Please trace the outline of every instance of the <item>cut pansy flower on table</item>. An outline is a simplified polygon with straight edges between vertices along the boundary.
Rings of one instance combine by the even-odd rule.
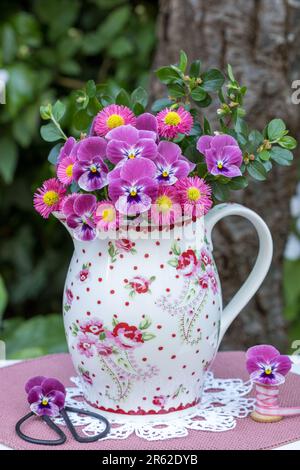
[[[75,107],[68,111],[73,113],[75,134],[70,137],[60,126],[67,107],[58,100],[53,106],[49,103],[41,107],[42,118],[51,122],[41,127],[41,135],[47,141],[57,143],[48,156],[56,176],[45,181],[34,195],[34,207],[45,218],[54,213],[64,219],[76,239],[86,241],[95,239],[98,232],[117,230],[125,216],[138,225],[140,218],[158,227],[180,223],[187,217],[194,220],[206,214],[216,203],[229,200],[231,191],[245,189],[250,178],[260,181],[265,180],[270,173],[274,164],[290,165],[297,142],[289,133],[283,121],[276,117],[261,130],[248,129],[243,102],[247,89],[236,80],[230,64],[226,74],[216,69],[204,70],[198,59],[188,65],[188,58],[182,50],[178,64],[161,67],[156,72],[157,77],[167,88],[167,97],[154,102],[149,113],[147,92],[139,86],[130,96],[123,88],[111,96],[109,87],[102,84],[97,86],[91,81],[76,94]],[[220,101],[217,111],[217,125],[213,129],[205,114],[205,110],[212,102],[213,98]]]

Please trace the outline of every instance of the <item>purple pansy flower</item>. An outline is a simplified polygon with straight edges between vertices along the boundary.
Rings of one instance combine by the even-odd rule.
[[[158,155],[155,162],[157,168],[156,173],[156,178],[159,183],[163,185],[173,185],[179,178],[183,178],[187,176],[191,170],[189,164],[186,160],[182,158],[181,150],[179,146],[172,142],[165,141],[161,141],[158,146]]]
[[[136,125],[135,127],[139,130],[139,134],[141,138],[151,138],[155,140],[157,139],[158,133],[158,125],[156,117],[149,113],[144,113],[142,114],[136,118]]]
[[[121,213],[133,216],[146,211],[151,207],[152,199],[157,195],[158,185],[154,178],[156,169],[155,165],[151,160],[144,158],[137,158],[139,159],[127,160],[122,167],[116,168],[109,174],[109,196],[115,204],[116,209]]]
[[[58,415],[60,411],[64,406],[66,393],[65,388],[57,379],[51,378],[47,378],[42,376],[38,376],[30,379],[25,386],[25,390],[28,395],[28,401],[32,412],[39,416],[49,416],[54,417]]]
[[[265,385],[278,385],[284,382],[284,376],[288,373],[291,368],[292,363],[289,357],[284,355],[280,355],[280,352],[272,346],[268,345],[259,345],[249,348],[246,354],[246,366],[252,380]]]
[[[96,207],[97,200],[95,196],[91,194],[73,194],[65,200],[62,210],[66,218],[67,225],[73,230],[74,238],[83,241],[90,241],[95,239],[96,235],[96,225],[94,221],[94,214]]]
[[[106,140],[100,137],[88,137],[79,142],[76,152],[77,156],[77,161],[74,165],[73,170],[73,174],[74,180],[78,182],[79,187],[87,191],[92,191],[103,188],[107,183],[107,178],[108,168],[104,162],[104,158],[106,153]]]
[[[157,146],[153,138],[141,138],[140,133],[137,129],[130,125],[123,126],[120,126],[110,131],[106,136],[109,141],[107,147],[107,157],[112,163],[116,164],[123,163],[129,159],[133,159],[142,157],[151,159],[155,159],[157,152]]]
[[[66,141],[63,146],[60,150],[57,161],[57,166],[64,158],[69,157],[76,154],[77,147],[76,145],[77,143],[74,137],[69,137]]]
[[[241,176],[240,166],[241,166],[243,160],[242,156],[242,152],[236,140],[229,135],[221,135],[209,136],[207,135],[200,137],[197,143],[197,147],[198,151],[204,154],[208,170],[212,174],[216,176],[220,174],[229,178]]]

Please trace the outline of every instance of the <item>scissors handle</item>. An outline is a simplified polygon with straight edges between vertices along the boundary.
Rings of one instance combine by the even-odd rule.
[[[48,416],[43,416],[42,418],[45,423],[59,436],[59,439],[53,440],[48,440],[38,439],[28,436],[22,432],[21,427],[23,423],[31,417],[36,416],[32,411],[18,421],[15,428],[17,435],[22,439],[32,444],[45,445],[54,446],[64,444],[66,441],[66,436],[62,430],[54,423],[51,420]]]
[[[81,443],[89,443],[94,442],[107,436],[110,430],[110,424],[106,418],[94,412],[88,411],[67,406],[59,412],[66,423],[66,424],[72,435],[75,440]],[[75,428],[72,423],[67,413],[68,412],[72,412],[81,414],[93,417],[97,419],[105,424],[105,428],[102,432],[95,436],[86,437],[82,437],[77,433]]]

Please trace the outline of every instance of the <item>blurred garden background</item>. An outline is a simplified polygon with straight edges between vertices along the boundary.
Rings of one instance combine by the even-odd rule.
[[[224,1],[135,0],[2,0],[0,30],[0,80],[6,83],[6,104],[0,105],[0,240],[0,339],[5,340],[8,358],[26,358],[66,350],[61,314],[61,298],[64,281],[73,247],[63,228],[53,218],[46,222],[35,213],[32,206],[32,194],[44,179],[52,177],[48,160],[49,146],[40,137],[40,105],[60,99],[68,107],[61,123],[66,133],[78,133],[71,116],[78,96],[75,92],[91,79],[98,83],[106,83],[114,95],[123,87],[130,91],[139,85],[148,88],[152,96],[159,97],[163,94],[149,74],[154,67],[176,61],[180,49],[185,49],[194,58],[200,55],[206,63],[224,67],[228,60],[252,91],[248,103],[254,121],[283,116],[299,139],[299,106],[290,102],[293,80],[300,79],[300,58],[293,45],[299,36],[299,2],[276,2],[275,9],[268,0],[242,2]],[[297,157],[293,169],[279,169],[272,182],[263,186],[262,192],[254,182],[246,199],[235,196],[237,200],[258,211],[269,224],[275,240],[274,266],[265,285],[229,335],[227,347],[236,348],[260,342],[271,342],[292,353],[292,343],[300,338],[300,190],[296,193],[299,165]],[[251,239],[252,233],[237,237],[243,231],[225,223],[218,239],[224,248],[218,255],[221,275],[225,283],[225,299],[230,298],[253,263],[257,246]],[[240,252],[226,246],[230,240],[240,242]],[[235,270],[235,264],[239,262],[246,267]],[[236,333],[239,329],[245,331],[245,336]],[[283,33],[285,43],[278,40]],[[264,80],[272,75],[271,83]]]

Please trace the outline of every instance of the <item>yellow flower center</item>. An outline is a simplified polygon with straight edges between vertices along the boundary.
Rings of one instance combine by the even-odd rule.
[[[272,374],[272,368],[270,367],[266,367],[265,370],[265,374],[268,375]]]
[[[136,189],[132,189],[130,192],[130,195],[134,197],[135,195],[136,197],[137,193]]]
[[[102,217],[105,222],[109,222],[113,221],[115,217],[115,213],[113,209],[111,208],[106,208],[108,209],[104,209],[102,213]]]
[[[112,114],[107,120],[106,122],[107,126],[111,129],[118,127],[122,125],[124,125],[125,121],[124,121],[123,117],[117,114]]]
[[[164,213],[169,211],[171,208],[173,204],[172,205],[172,200],[167,196],[166,195],[162,195],[156,201],[160,212]]]
[[[181,119],[178,113],[174,111],[171,111],[167,113],[164,119],[165,124],[172,126],[176,126],[181,123]]]
[[[45,396],[42,401],[42,405],[45,406],[49,405],[48,404],[48,400]]]
[[[163,171],[162,176],[164,177],[168,177],[169,174],[168,171],[164,170],[166,171]]]
[[[135,157],[135,155],[132,151],[128,156],[129,159],[134,159]]]
[[[97,171],[97,169],[95,165],[92,165],[90,169],[92,173],[96,173]]]
[[[190,187],[187,191],[187,195],[189,200],[195,201],[199,200],[199,199],[201,196],[201,194],[198,188],[194,187]]]
[[[66,174],[68,177],[72,177],[73,171],[73,166],[75,165],[71,164],[67,166],[66,170]]]
[[[217,164],[217,166],[220,170],[221,169],[223,168],[223,164],[220,160]]]
[[[54,205],[58,203],[59,199],[59,195],[56,191],[52,190],[50,190],[45,193],[43,197],[43,202],[49,207]]]

